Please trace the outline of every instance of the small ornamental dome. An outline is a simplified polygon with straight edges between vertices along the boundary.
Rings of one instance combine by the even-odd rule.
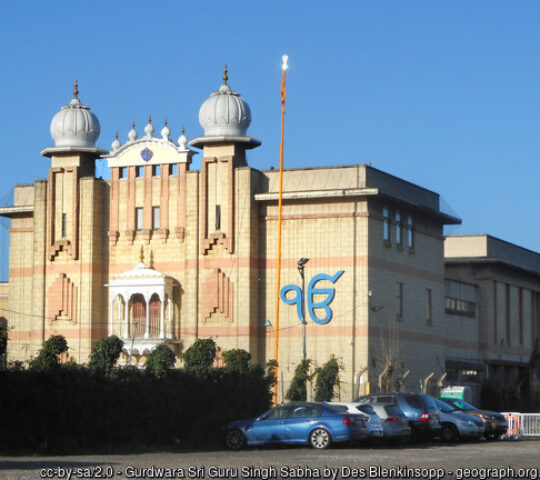
[[[170,132],[168,125],[167,119],[165,119],[163,128],[161,131],[162,138],[165,140],[169,140]]]
[[[92,112],[88,106],[82,104],[78,98],[78,84],[75,80],[74,97],[69,104],[62,106],[60,111],[53,117],[50,127],[50,133],[55,142],[55,147],[94,147],[100,133],[100,124],[96,115]]]
[[[223,85],[206,100],[202,105],[199,112],[199,122],[204,130],[204,136],[244,136],[251,123],[251,114],[249,106],[241,96],[236,92],[232,91],[227,83],[228,78],[227,71],[227,67],[225,66],[223,81]]]
[[[151,122],[151,116],[149,116],[148,124],[146,126],[144,130],[147,138],[151,138],[155,130]]]
[[[115,151],[119,149],[121,145],[121,144],[119,140],[119,136],[117,131],[116,133],[115,140],[112,142],[111,147],[113,151]]]
[[[129,141],[131,142],[135,141],[138,137],[137,131],[135,129],[135,123],[133,120],[132,124],[132,128],[128,134]]]
[[[185,135],[185,130],[183,126],[182,128],[182,133],[180,137],[178,139],[178,145],[180,150],[186,150],[187,148],[187,138]]]

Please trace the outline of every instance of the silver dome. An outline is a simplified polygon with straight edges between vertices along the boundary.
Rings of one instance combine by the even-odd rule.
[[[224,84],[205,101],[202,105],[199,112],[199,121],[204,131],[204,136],[245,136],[251,122],[251,112],[249,106],[243,98],[236,92],[232,91],[227,83],[228,78],[226,68],[223,78]]]
[[[96,115],[90,111],[90,108],[79,101],[77,84],[75,82],[74,97],[69,104],[62,106],[60,111],[53,117],[50,127],[50,133],[55,142],[55,147],[94,147],[100,133],[100,124]]]

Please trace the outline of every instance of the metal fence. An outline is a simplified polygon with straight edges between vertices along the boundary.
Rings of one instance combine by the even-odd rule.
[[[516,440],[522,438],[527,438],[540,437],[540,413],[530,413],[508,412],[503,412],[508,422],[508,428],[506,433],[502,438]]]

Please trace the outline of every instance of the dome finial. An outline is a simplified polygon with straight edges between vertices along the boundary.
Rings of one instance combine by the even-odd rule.
[[[132,128],[135,129],[135,121],[132,121]]]
[[[74,88],[73,92],[75,100],[76,99],[78,99],[79,90],[78,89],[78,81],[79,80],[75,79],[74,84]]]
[[[227,64],[225,64],[224,67],[224,73],[222,78],[224,83],[222,84],[227,85],[228,77],[228,71]]]
[[[167,126],[168,126],[168,122],[166,117],[164,120],[164,125]]]
[[[118,131],[116,131],[115,138],[117,141],[119,139],[119,135]]]
[[[185,128],[186,127],[182,126],[182,135],[185,135]]]
[[[151,115],[149,115],[148,119],[148,123],[151,124],[152,122]]]

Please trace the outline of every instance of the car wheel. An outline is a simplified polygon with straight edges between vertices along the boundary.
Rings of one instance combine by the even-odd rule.
[[[490,434],[486,434],[485,436],[488,441],[493,441],[498,440],[501,436],[500,434],[494,433],[488,433]]]
[[[330,434],[328,431],[322,428],[318,428],[311,432],[309,439],[309,442],[312,448],[319,449],[325,449],[329,447],[332,442]]]
[[[455,426],[450,424],[445,424],[442,426],[441,437],[442,441],[445,442],[454,442],[458,439],[459,435],[457,430]]]
[[[236,429],[227,430],[225,434],[225,443],[228,448],[232,450],[238,450],[243,449],[246,443],[246,439],[244,435],[240,430]]]

